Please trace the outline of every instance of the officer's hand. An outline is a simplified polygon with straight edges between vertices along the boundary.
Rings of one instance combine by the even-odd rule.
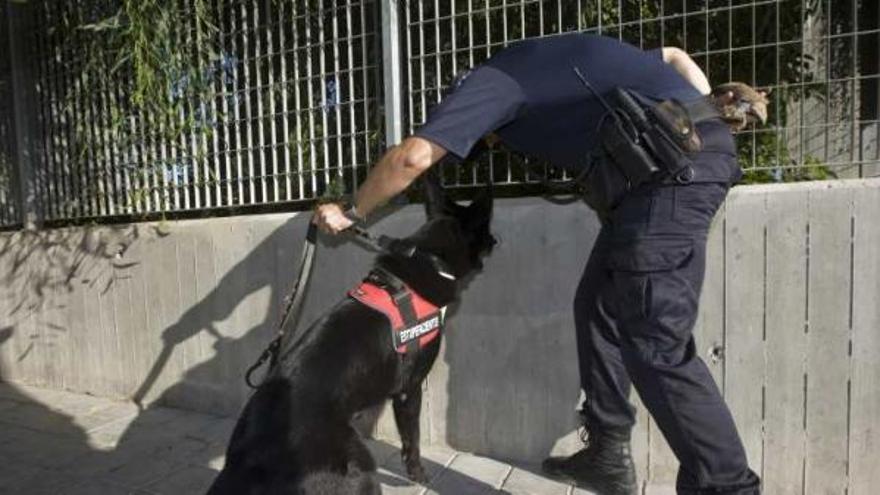
[[[346,217],[341,206],[335,203],[329,203],[318,206],[311,221],[316,224],[321,231],[328,234],[336,235],[350,227],[355,223],[352,220]]]

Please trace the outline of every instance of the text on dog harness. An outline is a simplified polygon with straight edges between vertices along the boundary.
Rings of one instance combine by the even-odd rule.
[[[388,290],[369,281],[365,281],[349,292],[351,297],[373,309],[384,314],[390,323],[394,348],[397,352],[402,354],[424,347],[438,336],[442,327],[444,308],[439,308],[426,300],[405,285],[398,290]]]

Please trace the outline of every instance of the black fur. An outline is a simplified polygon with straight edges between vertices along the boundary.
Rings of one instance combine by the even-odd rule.
[[[226,464],[209,491],[209,495],[272,495],[380,494],[380,487],[374,476],[376,466],[369,452],[350,422],[355,413],[391,398],[402,445],[402,458],[409,477],[418,482],[426,481],[419,450],[419,417],[421,405],[421,384],[436,359],[440,345],[440,337],[416,352],[400,355],[393,349],[388,322],[384,316],[346,297],[313,325],[298,348],[283,350],[278,364],[248,402],[235,428],[227,451]],[[447,200],[435,181],[426,180],[428,222],[408,239],[421,251],[432,253],[444,261],[455,274],[456,282],[440,276],[424,257],[407,258],[390,255],[381,255],[376,262],[405,281],[425,298],[438,306],[445,306],[456,300],[462,278],[481,267],[480,257],[489,251],[494,243],[489,228],[492,206],[491,189],[466,208]]]

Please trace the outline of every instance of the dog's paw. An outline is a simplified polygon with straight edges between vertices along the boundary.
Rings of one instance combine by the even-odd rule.
[[[415,463],[411,465],[407,465],[406,469],[408,478],[412,481],[423,485],[427,484],[429,480],[426,472],[423,467],[420,463]]]

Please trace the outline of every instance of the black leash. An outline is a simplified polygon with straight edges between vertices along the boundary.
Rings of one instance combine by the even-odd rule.
[[[307,231],[300,263],[298,278],[286,300],[278,328],[276,336],[262,353],[254,364],[246,370],[245,381],[248,386],[255,389],[259,387],[259,383],[255,384],[252,379],[253,373],[268,361],[270,370],[276,365],[285,337],[289,337],[284,328],[293,315],[298,315],[304,298],[304,293],[311,275],[316,248],[317,234],[317,224],[310,223]]]

